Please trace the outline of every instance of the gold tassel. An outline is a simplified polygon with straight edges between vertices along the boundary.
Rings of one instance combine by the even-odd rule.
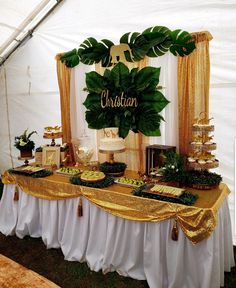
[[[79,201],[78,208],[78,217],[82,217],[83,215],[82,199],[81,196]]]
[[[171,237],[173,241],[178,241],[178,231],[177,218],[176,220],[175,218],[174,223],[172,230]]]
[[[15,186],[14,198],[13,199],[14,201],[18,201],[19,199],[19,191],[18,186]]]

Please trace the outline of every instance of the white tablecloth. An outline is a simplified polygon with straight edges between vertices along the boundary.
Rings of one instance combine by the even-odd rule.
[[[91,270],[97,271],[101,269],[104,273],[116,270],[119,274],[141,280],[146,279],[151,288],[216,288],[224,285],[224,271],[229,271],[234,264],[231,224],[227,201],[224,202],[218,213],[218,223],[214,232],[209,238],[195,245],[190,242],[179,228],[179,238],[177,242],[171,240],[171,232],[173,225],[173,219],[156,223],[132,221],[122,219],[109,214],[92,204],[87,200],[83,198],[83,217],[77,217],[79,198],[53,201],[39,199],[31,196],[20,190],[19,201],[13,201],[15,185],[4,185],[3,195],[0,204],[0,231],[6,235],[17,235],[20,239],[27,235],[34,237],[41,237],[47,248],[61,248],[66,260],[73,261],[86,261]]]

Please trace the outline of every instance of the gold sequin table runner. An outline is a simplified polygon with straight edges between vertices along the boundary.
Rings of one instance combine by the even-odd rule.
[[[173,218],[177,221],[185,235],[189,238],[190,241],[195,244],[210,236],[217,224],[217,212],[230,191],[226,184],[222,183],[218,188],[210,190],[201,190],[187,189],[191,192],[200,196],[194,206],[190,206],[139,197],[132,195],[132,188],[120,186],[115,184],[107,188],[101,189],[74,185],[69,183],[68,177],[59,175],[54,175],[44,178],[36,178],[5,172],[2,178],[3,184],[16,184],[25,192],[35,197],[50,200],[61,200],[83,196],[91,202],[105,211],[114,215],[128,220],[157,222]],[[127,171],[128,176],[131,174]]]

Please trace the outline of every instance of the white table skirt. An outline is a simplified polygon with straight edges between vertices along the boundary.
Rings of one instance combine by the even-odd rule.
[[[34,237],[41,237],[47,248],[61,248],[66,260],[73,261],[87,262],[91,270],[97,271],[101,269],[104,273],[116,270],[119,274],[141,280],[146,279],[151,288],[216,288],[224,285],[224,271],[229,271],[234,264],[231,224],[227,201],[224,202],[218,213],[218,223],[215,230],[211,236],[194,246],[179,228],[179,238],[177,242],[171,240],[171,232],[174,220],[168,220],[157,223],[132,221],[119,218],[105,212],[83,198],[83,217],[77,217],[79,198],[53,201],[38,199],[25,193],[20,190],[19,201],[13,201],[15,185],[4,185],[3,195],[0,204],[0,231],[6,235],[17,235],[20,239],[27,235]]]

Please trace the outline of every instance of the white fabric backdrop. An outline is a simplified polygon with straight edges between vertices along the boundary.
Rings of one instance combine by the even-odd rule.
[[[19,135],[24,129],[37,130],[39,135],[34,137],[37,146],[49,142],[42,139],[43,127],[49,125],[54,126],[60,124],[60,105],[54,56],[59,52],[67,51],[79,46],[86,38],[92,36],[99,40],[106,38],[118,44],[120,36],[129,31],[137,31],[141,32],[148,27],[159,25],[163,25],[173,29],[181,28],[190,32],[207,30],[211,32],[214,38],[210,43],[211,65],[210,110],[214,118],[215,130],[215,140],[218,144],[217,157],[220,161],[220,167],[217,171],[223,175],[225,181],[229,186],[232,192],[229,198],[229,205],[233,221],[234,219],[234,166],[234,147],[236,116],[234,112],[236,105],[236,45],[235,37],[236,25],[236,4],[234,0],[201,0],[197,1],[191,0],[178,1],[174,0],[151,0],[147,1],[137,0],[122,0],[116,1],[102,0],[98,1],[88,0],[66,0],[55,11],[39,28],[34,34],[33,38],[18,50],[0,69],[0,106],[1,110],[0,117],[0,137],[1,141],[0,150],[0,171],[2,172],[11,166],[10,152],[9,145],[12,149],[13,159],[15,166],[22,163],[17,160],[18,152],[13,146],[14,136]],[[7,80],[7,90],[9,109],[10,127],[8,127],[4,69],[6,70]],[[0,21],[5,11],[1,9]],[[8,128],[10,128],[10,142],[8,135]],[[171,131],[168,127],[167,134]]]
[[[224,285],[224,271],[228,271],[234,265],[230,219],[227,200],[223,204],[218,213],[218,223],[212,235],[194,246],[187,238],[180,228],[178,242],[171,240],[171,232],[173,225],[173,220],[162,221],[157,223],[147,222],[131,221],[119,218],[105,212],[83,198],[83,217],[77,217],[79,198],[55,201],[44,200],[33,197],[20,190],[19,201],[13,201],[15,185],[5,185],[2,199],[0,203],[0,232],[6,235],[16,234],[19,238],[29,235],[33,237],[41,237],[47,248],[61,248],[66,260],[87,262],[91,270],[97,271],[101,269],[104,273],[116,270],[119,274],[141,280],[146,279],[150,288],[219,288]]]

